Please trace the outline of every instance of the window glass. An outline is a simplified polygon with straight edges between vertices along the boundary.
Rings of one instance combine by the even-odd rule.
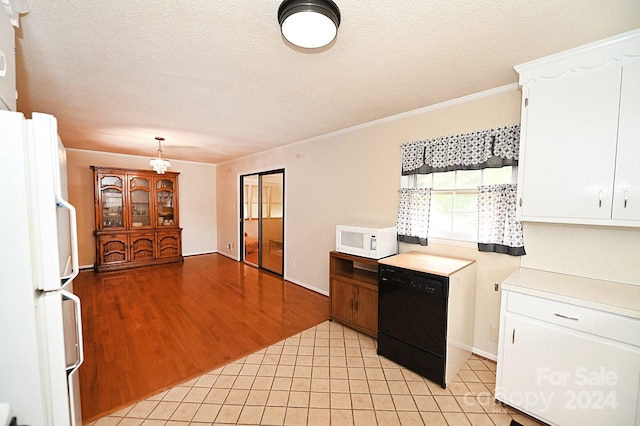
[[[470,234],[475,234],[477,227],[477,213],[463,213],[457,212],[453,217],[452,230],[459,233]]]
[[[432,174],[433,178],[433,189],[451,189],[455,188],[456,172],[453,171],[449,172],[434,173]]]
[[[440,193],[442,192],[432,192],[431,203],[431,207],[432,211],[442,211],[451,212],[453,209],[453,194],[448,192]]]
[[[433,186],[432,181],[433,174],[430,174],[426,175],[411,175],[415,177],[415,183],[416,187],[418,187],[429,188]]]
[[[457,172],[457,180],[455,188],[464,189],[474,188],[480,185],[482,180],[482,170],[462,170]]]
[[[420,175],[403,176],[401,180],[402,187],[423,187],[432,188],[430,217],[429,222],[429,237],[453,239],[468,241],[475,241],[477,237],[477,187],[481,185],[512,183],[516,181],[516,168],[509,166],[500,168],[490,168],[479,170],[465,170],[435,173]]]
[[[506,167],[498,168],[492,168],[484,169],[483,184],[486,185],[510,183],[512,182],[512,175],[513,171],[511,165]]]
[[[452,216],[450,212],[446,212],[438,211],[432,209],[430,214],[429,223],[429,233],[431,236],[432,229],[436,229],[442,232],[451,232],[452,222],[451,220]]]
[[[461,212],[477,212],[477,192],[472,193],[457,193],[455,196],[455,205],[454,210]]]

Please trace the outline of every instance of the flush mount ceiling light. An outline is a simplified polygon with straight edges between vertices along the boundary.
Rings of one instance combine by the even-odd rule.
[[[338,7],[332,0],[284,0],[281,4],[278,10],[278,19],[283,36],[291,43],[297,46],[305,48],[317,48],[322,47],[332,42],[337,34],[337,30],[340,24],[340,12]]]
[[[162,158],[161,142],[165,140],[164,138],[160,137],[154,137],[158,142],[158,157],[150,160],[150,165],[153,169],[155,171],[159,174],[164,174],[171,165],[169,160]]]

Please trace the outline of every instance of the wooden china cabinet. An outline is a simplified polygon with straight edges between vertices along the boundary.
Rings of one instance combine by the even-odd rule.
[[[168,172],[161,175],[152,171],[90,166],[94,174],[94,188],[96,256],[95,270],[100,272],[182,261],[181,238],[178,211],[178,172]]]

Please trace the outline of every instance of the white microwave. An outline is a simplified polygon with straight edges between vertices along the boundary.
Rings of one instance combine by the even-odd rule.
[[[371,228],[355,226],[336,225],[336,250],[343,253],[375,259],[380,259],[397,253],[398,244],[397,241],[397,227],[377,228]]]

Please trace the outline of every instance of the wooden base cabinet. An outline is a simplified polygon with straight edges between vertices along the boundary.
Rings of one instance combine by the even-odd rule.
[[[330,318],[373,337],[377,339],[378,325],[378,278],[377,271],[378,261],[374,259],[363,258],[333,251],[330,255]]]
[[[113,266],[127,263],[129,261],[128,244],[128,234],[113,234],[111,235],[101,235],[96,237],[97,249],[97,257],[96,261],[97,265],[106,266]]]
[[[168,259],[181,257],[181,230],[162,231],[156,234],[156,243],[157,247],[156,258]]]
[[[95,270],[99,272],[182,261],[181,236],[182,229],[178,227],[178,173],[170,172],[160,175],[152,171],[97,167],[93,166],[95,187],[96,253]]]

